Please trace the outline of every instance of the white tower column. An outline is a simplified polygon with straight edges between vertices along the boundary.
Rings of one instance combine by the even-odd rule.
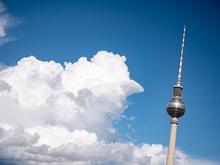
[[[174,165],[175,155],[175,150],[176,136],[178,121],[179,120],[175,117],[174,116],[171,120],[171,125],[170,138],[168,150],[167,160],[166,165]]]

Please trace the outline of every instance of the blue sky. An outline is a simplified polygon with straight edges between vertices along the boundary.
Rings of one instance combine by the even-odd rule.
[[[219,95],[220,91],[218,87],[220,83],[220,78],[219,74],[220,68],[220,4],[217,0],[205,1],[151,1],[95,0],[91,1],[81,0],[68,1],[54,0],[44,0],[33,1],[23,0],[19,1],[5,0],[4,3],[8,12],[19,20],[19,24],[15,27],[8,29],[7,34],[11,36],[16,37],[16,41],[7,43],[0,47],[0,62],[4,65],[14,65],[20,59],[25,56],[33,55],[41,60],[52,60],[62,63],[65,61],[76,61],[80,56],[92,57],[98,50],[106,50],[126,56],[128,65],[132,78],[141,84],[145,89],[144,93],[133,95],[129,98],[129,107],[125,114],[129,116],[135,116],[136,120],[131,121],[123,120],[119,122],[116,126],[121,132],[122,139],[127,140],[125,136],[128,132],[136,144],[145,143],[158,143],[166,146],[168,143],[170,123],[169,117],[166,113],[166,104],[171,99],[172,93],[172,87],[176,82],[181,43],[182,37],[183,25],[187,25],[186,43],[183,66],[183,99],[187,108],[187,112],[180,120],[178,130],[177,143],[177,147],[189,154],[195,157],[207,159],[220,160],[220,135],[219,128],[220,124]],[[135,129],[135,133],[126,127],[128,123]]]

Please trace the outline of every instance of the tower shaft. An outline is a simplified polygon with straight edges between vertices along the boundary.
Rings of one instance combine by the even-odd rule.
[[[171,119],[171,123],[170,138],[168,150],[167,159],[166,165],[172,165],[174,164],[175,152],[176,135],[177,130],[178,120],[176,117],[174,117]]]

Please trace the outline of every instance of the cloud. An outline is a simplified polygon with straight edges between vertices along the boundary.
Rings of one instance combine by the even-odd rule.
[[[4,5],[2,1],[0,0],[0,45],[2,45],[6,43],[11,42],[16,40],[16,38],[11,36],[7,34],[7,30],[12,27],[13,27],[20,23],[19,19],[16,18],[11,16],[7,11],[7,10]]]
[[[91,164],[96,164],[100,165],[104,164],[108,165],[115,164],[125,165],[127,164],[138,165],[142,164],[161,165],[165,163],[166,152],[162,145],[154,145],[143,144],[139,146],[131,143],[124,143],[116,142],[106,143],[105,141],[101,140],[96,137],[95,133],[90,133],[84,130],[76,130],[71,132],[66,129],[59,126],[47,127],[42,126],[37,130],[41,133],[37,134],[30,134],[26,133],[23,129],[19,128],[15,129],[1,129],[0,144],[0,148],[1,154],[0,158],[7,161],[7,163],[22,164],[74,164],[84,164],[82,165]],[[184,156],[182,153],[178,153],[177,165],[186,163],[186,160],[184,160]],[[40,143],[39,140],[42,138],[43,139]]]
[[[126,103],[126,99],[129,95],[143,91],[143,88],[136,82],[130,79],[128,69],[124,62],[125,62],[125,57],[105,52],[99,52],[89,61],[84,57],[80,58],[76,63],[65,63],[64,67],[61,65],[52,61],[48,62],[45,62],[38,60],[33,56],[20,60],[16,66],[2,70],[0,74],[1,84],[8,87],[1,95],[0,104],[6,108],[1,110],[4,115],[1,115],[0,120],[8,123],[12,125],[21,125],[26,128],[26,127],[35,126],[39,124],[48,124],[52,125],[57,124],[63,125],[71,130],[78,129],[85,129],[92,132],[96,132],[98,136],[107,137],[114,135],[116,130],[113,127],[112,121],[116,120],[120,117],[127,105]],[[12,117],[11,114],[17,114]]]
[[[100,51],[90,59],[82,57],[75,63],[65,62],[64,66],[53,61],[41,61],[32,56],[24,58],[18,61],[17,65],[0,70],[0,154],[0,161],[6,164],[27,165],[95,165],[140,165],[144,164],[153,165],[161,165],[165,164],[166,154],[166,148],[159,144],[134,144],[131,142],[121,142],[117,141],[117,131],[114,127],[113,122],[123,118],[123,114],[127,107],[127,97],[135,93],[143,92],[143,87],[135,81],[131,79],[130,74],[126,65],[126,57],[104,51]],[[181,151],[177,151],[176,158],[176,165],[184,165],[188,164],[197,165],[200,160],[192,159]],[[214,162],[207,162],[211,165]]]

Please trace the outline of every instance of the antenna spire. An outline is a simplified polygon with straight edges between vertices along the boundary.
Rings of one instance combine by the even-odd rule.
[[[186,25],[184,25],[184,29],[183,33],[182,44],[181,53],[179,67],[178,77],[177,82],[177,86],[181,86],[181,80],[182,66],[183,59],[184,49],[185,43],[185,39]]]

